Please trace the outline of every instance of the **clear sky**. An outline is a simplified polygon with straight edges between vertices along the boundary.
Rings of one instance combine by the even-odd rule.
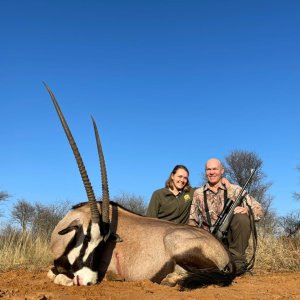
[[[42,83],[46,82],[53,91],[63,111],[79,147],[97,197],[101,195],[100,173],[97,152],[90,114],[96,119],[105,154],[111,197],[126,193],[143,197],[147,204],[153,191],[163,186],[172,168],[177,164],[184,164],[190,169],[190,180],[194,187],[200,183],[205,161],[212,156],[222,159],[233,150],[254,151],[263,161],[263,170],[267,176],[266,182],[274,182],[268,193],[274,197],[272,208],[280,215],[284,215],[300,207],[300,203],[293,199],[292,192],[300,192],[300,173],[296,168],[300,163],[300,140],[299,136],[300,106],[300,1],[203,1],[199,0],[103,1],[55,1],[12,1],[1,1],[0,18],[0,76],[1,122],[0,191],[6,191],[13,196],[1,206],[9,210],[9,206],[21,199],[40,204],[60,203],[66,200],[76,203],[86,199],[85,191],[72,153],[49,96]]]

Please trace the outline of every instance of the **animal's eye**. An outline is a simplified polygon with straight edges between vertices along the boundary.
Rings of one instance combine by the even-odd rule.
[[[91,240],[91,236],[89,235],[85,235],[84,240],[85,242],[89,242]]]

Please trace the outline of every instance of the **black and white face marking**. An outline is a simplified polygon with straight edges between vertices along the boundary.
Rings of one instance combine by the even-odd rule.
[[[73,281],[73,285],[92,285],[97,283],[98,277],[98,264],[95,258],[97,250],[103,238],[100,233],[100,229],[99,225],[95,223],[91,223],[85,231],[82,226],[76,226],[69,227],[60,232],[60,234],[65,234],[71,230],[75,230],[76,232],[74,236],[68,245],[65,252],[59,259],[55,260],[54,264],[56,269],[58,273],[62,272]]]

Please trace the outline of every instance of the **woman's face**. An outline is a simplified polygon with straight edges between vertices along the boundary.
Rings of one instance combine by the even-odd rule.
[[[186,185],[188,181],[188,172],[183,169],[179,168],[174,175],[173,173],[171,177],[173,182],[174,187],[177,191],[181,191]]]

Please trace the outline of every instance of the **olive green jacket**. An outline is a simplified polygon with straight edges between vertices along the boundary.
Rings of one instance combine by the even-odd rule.
[[[148,208],[146,215],[149,217],[153,217],[170,221],[181,224],[187,224],[189,217],[190,211],[190,207],[192,202],[194,190],[193,188],[186,192],[184,191],[179,194],[180,195],[175,196],[170,190],[166,188],[161,188],[163,189],[156,190],[152,195]]]

